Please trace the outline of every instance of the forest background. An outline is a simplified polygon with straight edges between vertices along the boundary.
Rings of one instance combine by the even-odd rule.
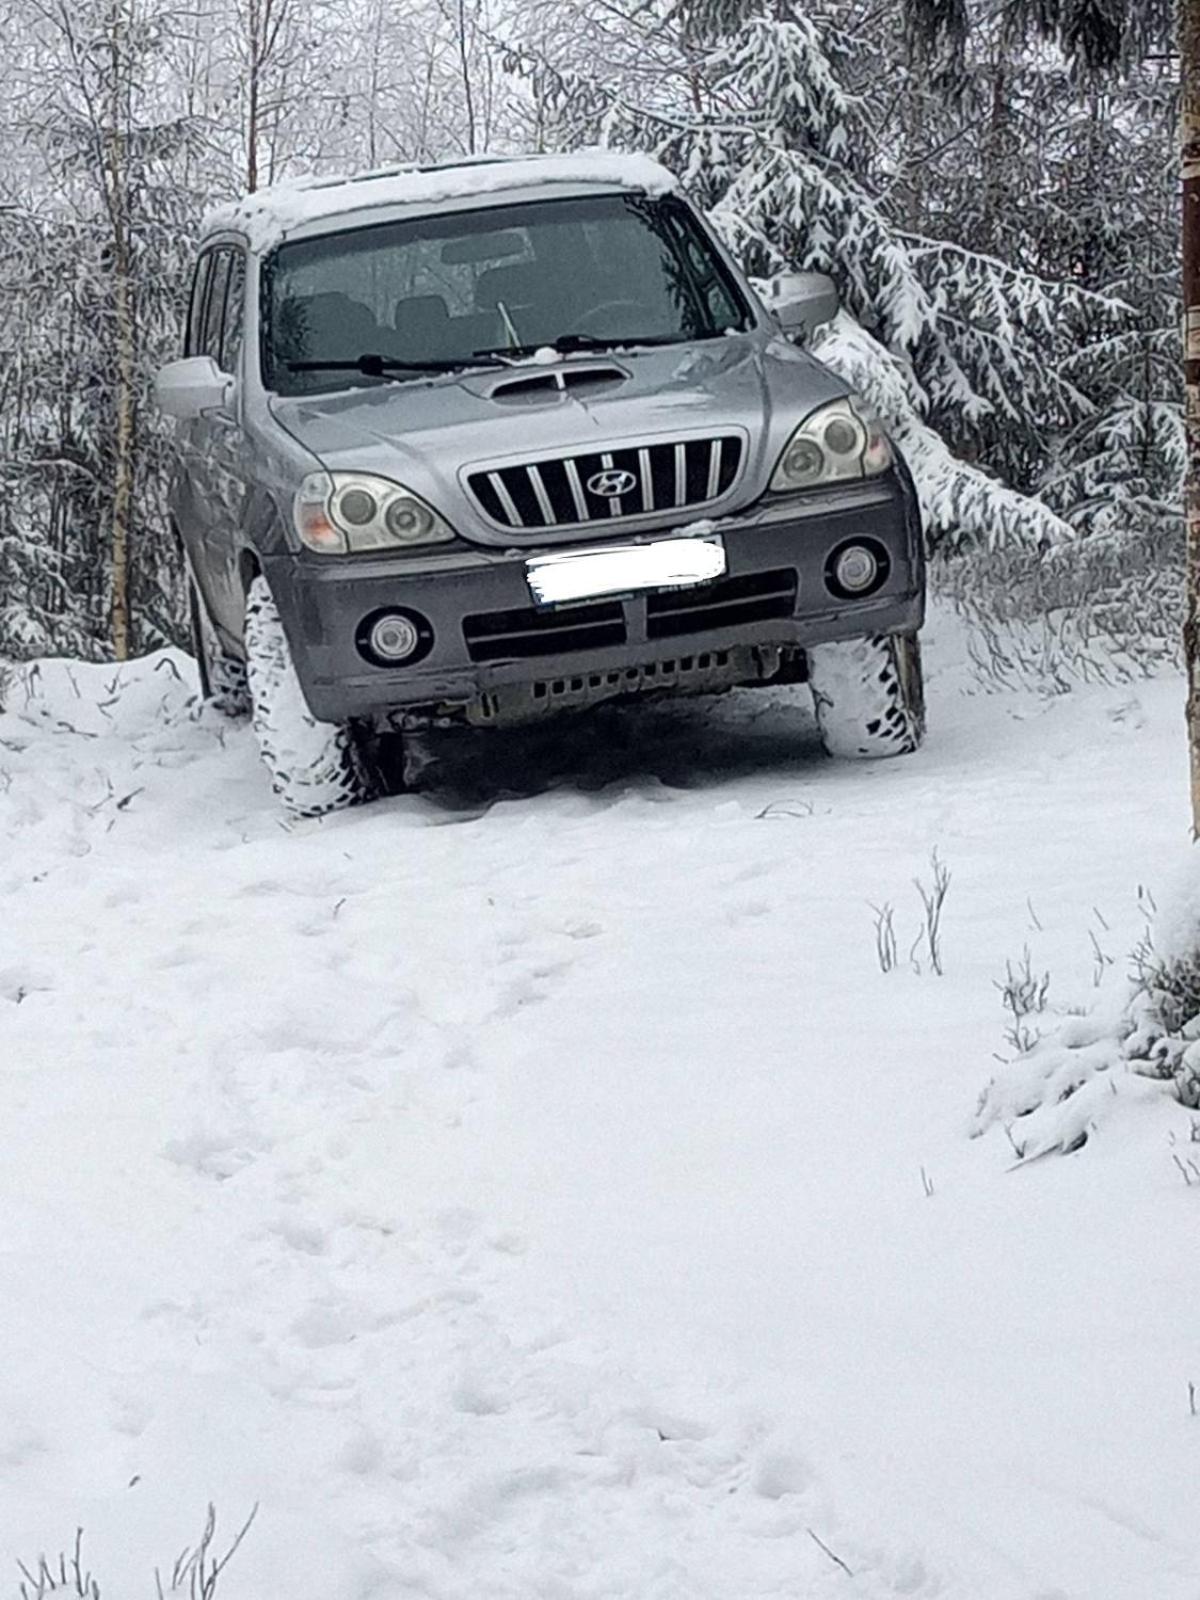
[[[168,435],[149,398],[154,369],[177,353],[192,243],[206,208],[232,194],[299,175],[599,143],[649,151],[677,171],[752,273],[816,268],[836,278],[845,308],[816,349],[875,401],[907,454],[922,495],[938,587],[974,621],[984,670],[998,677],[1152,670],[1177,652],[1182,603],[1184,447],[1178,329],[1177,63],[1157,0],[1125,18],[1101,0],[412,0],[0,0],[0,644],[0,658],[123,656],[181,640],[183,574],[165,511]]]

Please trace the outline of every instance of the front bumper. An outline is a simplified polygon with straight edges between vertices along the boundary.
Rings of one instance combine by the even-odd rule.
[[[919,517],[910,487],[891,473],[881,480],[820,491],[804,499],[764,504],[716,525],[724,540],[729,573],[718,583],[664,595],[655,592],[535,614],[524,569],[531,550],[494,551],[458,546],[417,555],[353,558],[284,554],[264,560],[309,707],[320,720],[337,721],[406,709],[419,714],[442,714],[518,684],[604,673],[698,652],[762,645],[801,648],[830,640],[919,629],[924,615],[924,565]],[[364,659],[355,640],[365,616],[398,605],[429,620],[433,642],[424,658],[409,667],[378,667]],[[886,549],[890,569],[884,585],[866,600],[837,599],[827,585],[825,570],[830,551],[849,538],[870,538]],[[661,538],[673,531],[665,527],[638,540]],[[580,548],[601,542],[581,537]]]

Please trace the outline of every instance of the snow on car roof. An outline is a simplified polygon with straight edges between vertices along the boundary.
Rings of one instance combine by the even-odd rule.
[[[357,174],[303,178],[269,187],[217,208],[204,219],[204,234],[232,228],[248,235],[254,248],[264,249],[300,227],[364,210],[439,204],[510,190],[537,188],[548,185],[633,190],[661,195],[678,186],[673,174],[648,157],[593,148],[564,155],[486,156],[433,166],[396,166]]]

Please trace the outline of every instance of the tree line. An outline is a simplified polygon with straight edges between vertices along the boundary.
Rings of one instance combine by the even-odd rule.
[[[845,309],[818,352],[870,395],[896,432],[916,476],[934,545],[945,551],[1128,546],[1159,566],[1182,568],[1184,440],[1178,337],[1177,63],[1160,0],[1121,13],[1103,0],[910,0],[885,7],[863,0],[423,0],[401,7],[379,0],[0,0],[0,587],[0,656],[126,654],[181,637],[179,557],[163,516],[167,440],[147,397],[152,370],[177,350],[191,240],[207,206],[234,193],[296,175],[459,156],[482,150],[566,149],[596,143],[649,151],[677,171],[753,274],[812,267],[836,277]]]

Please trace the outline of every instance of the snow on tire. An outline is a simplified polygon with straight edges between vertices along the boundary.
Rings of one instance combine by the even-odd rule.
[[[820,734],[827,754],[867,760],[911,753],[919,747],[924,733],[924,693],[919,640],[914,633],[839,641],[809,648],[809,676]]]
[[[281,619],[265,578],[255,577],[246,598],[245,640],[253,726],[274,790],[290,812],[302,816],[316,816],[370,799],[373,795],[352,734],[346,726],[318,721],[311,713],[304,698]]]

